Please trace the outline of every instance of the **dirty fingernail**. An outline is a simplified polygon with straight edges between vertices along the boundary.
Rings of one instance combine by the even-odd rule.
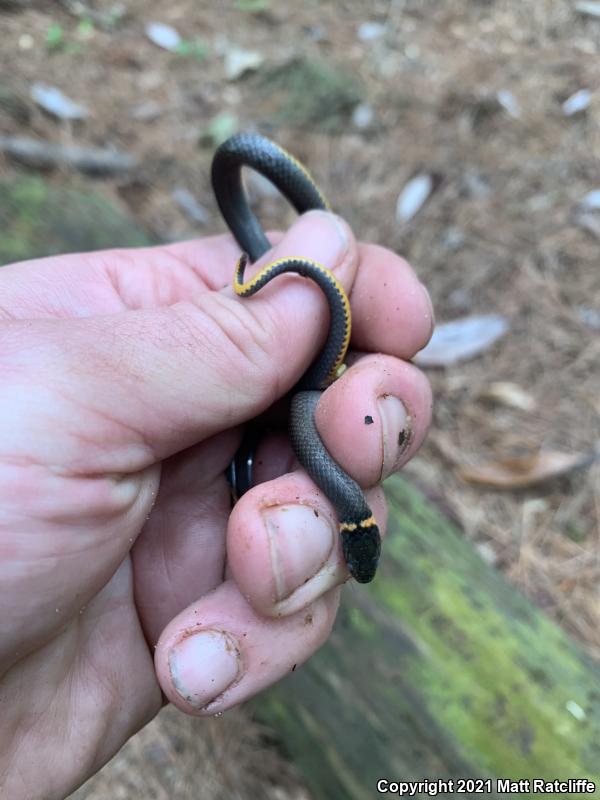
[[[325,516],[310,506],[292,504],[266,508],[262,512],[270,544],[271,561],[275,584],[276,601],[280,602],[315,575],[328,559],[334,544],[334,533],[330,523]]]
[[[383,449],[382,477],[386,477],[396,470],[410,441],[411,427],[411,420],[403,403],[396,397],[392,395],[386,395],[378,398],[378,406],[382,427]]]
[[[214,630],[202,630],[179,641],[170,651],[168,661],[173,685],[180,696],[188,703],[198,709],[205,707],[222,693],[236,680],[242,669],[242,657],[236,642],[226,633]]]

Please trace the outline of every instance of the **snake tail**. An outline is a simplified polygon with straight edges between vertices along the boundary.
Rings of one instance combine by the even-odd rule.
[[[234,290],[239,297],[250,297],[277,276],[286,273],[296,273],[315,282],[321,289],[327,300],[330,311],[329,334],[322,351],[318,358],[305,373],[299,382],[297,388],[302,389],[323,389],[333,382],[342,368],[350,340],[351,320],[350,304],[342,286],[332,272],[316,261],[298,257],[287,257],[272,262],[259,271],[255,276],[244,283],[244,272],[248,259],[246,254],[242,254],[237,264],[234,279]]]
[[[337,512],[344,556],[351,575],[360,583],[370,582],[375,575],[381,548],[380,533],[372,512],[365,499],[361,488],[332,458],[322,441],[315,424],[314,413],[322,391],[301,391],[292,397],[290,412],[290,435],[292,447],[299,461],[316,483],[329,499]]]

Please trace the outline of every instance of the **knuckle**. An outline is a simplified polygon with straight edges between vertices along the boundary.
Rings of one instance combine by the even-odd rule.
[[[259,318],[238,301],[218,293],[210,293],[199,297],[193,304],[193,316],[189,324],[192,329],[191,334],[196,341],[195,346],[202,349],[216,374],[220,374],[227,383],[242,386],[248,398],[255,396],[257,400],[266,396],[271,397],[280,395],[282,380],[280,368],[281,360],[276,357],[276,321],[268,311]]]

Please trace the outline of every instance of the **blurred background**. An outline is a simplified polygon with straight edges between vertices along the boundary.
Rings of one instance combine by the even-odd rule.
[[[300,157],[359,238],[392,248],[410,261],[432,294],[439,326],[436,343],[418,358],[433,384],[436,402],[431,433],[419,456],[406,469],[407,477],[458,525],[482,557],[574,637],[593,658],[600,658],[600,493],[595,455],[600,439],[600,95],[600,2],[565,0],[379,0],[311,1],[299,4],[261,0],[216,3],[144,0],[0,0],[0,170],[4,188],[0,202],[0,253],[3,262],[62,250],[66,236],[78,250],[79,212],[98,220],[98,247],[118,242],[123,218],[135,226],[140,243],[196,237],[224,230],[210,189],[209,172],[214,146],[239,129],[257,129]],[[226,797],[310,798],[301,778],[275,745],[273,734],[240,709],[212,721],[191,720],[168,708],[77,794],[75,798]],[[249,186],[266,227],[284,227],[294,217],[265,181],[253,177]],[[63,199],[36,217],[14,209],[38,200],[44,186]],[[94,192],[89,210],[81,205]]]

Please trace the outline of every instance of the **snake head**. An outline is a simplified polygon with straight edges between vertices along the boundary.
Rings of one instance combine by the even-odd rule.
[[[381,549],[381,539],[379,530],[373,517],[358,523],[341,525],[342,548],[345,560],[351,575],[358,583],[369,583],[374,577],[376,572]]]

